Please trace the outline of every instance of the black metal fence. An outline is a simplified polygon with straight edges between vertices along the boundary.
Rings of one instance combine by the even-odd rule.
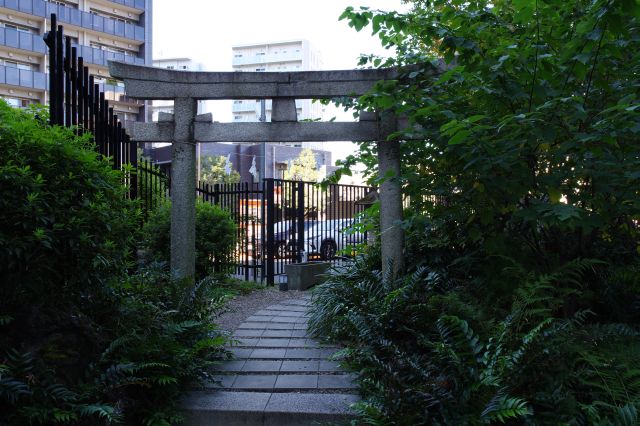
[[[148,160],[140,159],[137,164],[136,172],[137,176],[137,185],[136,192],[137,196],[140,201],[140,206],[143,212],[145,222],[148,218],[149,213],[170,197],[170,178],[160,170],[160,168]]]
[[[230,213],[237,226],[236,245],[233,256],[234,262],[232,266],[236,277],[246,280],[260,281],[264,279],[263,264],[261,253],[264,218],[263,207],[264,191],[259,183],[216,184],[212,185],[200,181],[196,189],[196,194],[202,201],[219,206]]]
[[[313,259],[339,263],[351,255],[358,246],[366,242],[366,232],[352,229],[367,205],[359,203],[373,188],[363,186],[331,184],[325,189],[320,188],[316,183],[276,179],[266,179],[261,183],[216,184],[212,185],[201,183],[196,188],[197,196],[204,201],[220,206],[230,212],[237,225],[237,243],[234,255],[235,276],[247,280],[265,280],[269,285],[284,279],[285,265]]]
[[[69,127],[75,127],[78,133],[90,132],[93,136],[98,152],[107,157],[112,157],[114,169],[126,169],[125,165],[137,166],[137,145],[131,142],[129,136],[124,129],[121,122],[98,85],[94,80],[94,76],[89,74],[89,69],[84,64],[82,57],[78,57],[77,48],[71,46],[71,37],[65,37],[63,27],[57,24],[57,15],[51,14],[51,30],[43,37],[49,49],[49,107],[51,124]],[[136,198],[138,185],[136,173],[128,173],[126,178],[131,198]]]

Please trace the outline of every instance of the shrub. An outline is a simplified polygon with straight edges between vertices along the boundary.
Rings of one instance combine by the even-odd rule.
[[[100,292],[108,278],[127,269],[136,235],[135,223],[137,219],[133,205],[126,200],[120,172],[112,170],[109,162],[99,160],[88,137],[78,138],[68,129],[47,127],[34,118],[33,113],[15,110],[0,101],[0,139],[2,146],[0,154],[0,274],[3,283],[1,300],[4,305],[21,312],[20,320],[28,321],[29,311],[26,306],[36,311],[45,306],[58,306],[71,303],[85,303],[87,295]],[[36,111],[41,116],[45,115],[43,111]]]
[[[196,204],[196,277],[203,278],[213,273],[223,273],[227,271],[233,260],[233,253],[235,246],[237,228],[229,213],[220,207],[205,202],[199,201]],[[151,257],[157,261],[170,262],[170,226],[171,206],[170,202],[166,202],[153,211],[144,227],[144,245],[150,252]]]
[[[22,425],[43,424],[169,424],[179,420],[176,408],[177,397],[187,387],[206,375],[206,367],[223,355],[224,338],[210,321],[220,307],[220,300],[210,298],[212,280],[193,285],[172,280],[162,271],[148,270],[131,277],[132,252],[139,234],[139,212],[133,202],[126,201],[121,172],[112,170],[110,162],[99,158],[88,137],[77,138],[71,130],[45,125],[38,117],[47,117],[43,110],[19,111],[0,102],[0,301],[0,424]]]
[[[592,311],[581,311],[570,318],[556,318],[550,315],[561,307],[568,287],[579,285],[583,277],[600,263],[591,261],[578,261],[569,264],[552,274],[527,277],[520,287],[509,311],[503,318],[497,318],[476,296],[475,284],[452,279],[444,272],[421,268],[413,274],[393,279],[370,269],[371,260],[360,259],[348,267],[335,270],[327,282],[315,289],[309,329],[316,335],[347,342],[347,349],[342,352],[346,365],[360,374],[359,381],[365,399],[357,407],[361,416],[357,424],[401,425],[434,424],[471,425],[519,420],[523,424],[636,424],[640,407],[640,372],[637,367],[637,358],[640,353],[640,331],[632,325],[594,320]]]

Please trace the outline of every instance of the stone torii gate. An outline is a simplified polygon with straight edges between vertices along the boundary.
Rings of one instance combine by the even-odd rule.
[[[361,113],[359,122],[297,122],[295,99],[327,99],[339,97],[358,97],[368,92],[377,81],[398,79],[400,72],[396,68],[335,71],[275,72],[198,72],[180,71],[133,65],[120,62],[109,62],[109,70],[112,77],[124,80],[127,96],[144,100],[174,100],[174,114],[162,114],[157,123],[134,123],[131,136],[134,142],[172,142],[171,217],[171,270],[174,278],[193,278],[195,270],[195,207],[194,184],[196,180],[196,144],[216,142],[299,142],[328,141],[368,141],[377,142],[380,177],[396,176],[384,180],[380,187],[381,250],[384,271],[392,264],[394,273],[404,266],[403,248],[404,238],[400,223],[403,217],[402,195],[400,183],[400,146],[398,140],[387,140],[388,136],[399,128],[398,118],[390,112]],[[251,99],[272,99],[272,122],[224,123],[212,122],[211,114],[197,115],[197,100],[234,100]]]

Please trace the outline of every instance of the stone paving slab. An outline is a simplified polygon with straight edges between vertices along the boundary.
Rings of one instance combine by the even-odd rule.
[[[273,316],[279,316],[302,317],[308,317],[308,316],[305,311],[292,311],[288,310],[284,311],[270,310],[259,310],[261,311],[257,311],[254,315]]]
[[[245,372],[271,372],[276,373],[280,371],[282,366],[283,361],[279,360],[247,360],[242,366],[240,371]],[[232,371],[238,371],[236,370],[229,370]]]
[[[317,349],[321,348],[325,349],[328,348],[339,349],[335,346],[322,344],[312,339],[304,338],[267,337],[251,337],[247,338],[243,337],[235,338],[235,340],[232,347],[240,347],[249,348],[253,347],[268,348],[298,348]]]
[[[334,361],[329,361],[321,360],[319,363],[319,371],[322,372],[331,372],[342,371],[341,367],[340,367],[338,362]]]
[[[263,330],[267,329],[276,330],[280,330],[307,329],[306,324],[286,323],[262,322],[246,322],[241,324],[238,328],[241,329],[259,329]]]
[[[281,338],[302,337],[300,336],[294,336],[294,331],[292,330],[264,330],[264,331],[261,335],[261,337],[268,338]]]
[[[273,305],[268,308],[268,310],[280,311],[293,312],[301,312],[305,313],[308,312],[308,307],[304,306],[297,305],[293,306],[279,305]]]
[[[281,367],[280,372],[307,372],[314,373],[319,371],[319,365],[320,361],[316,360],[303,360],[305,361],[297,360],[283,360]]]
[[[330,424],[336,422],[344,422],[345,417],[353,417],[353,413],[349,411],[349,405],[360,400],[356,395],[342,394],[247,392],[233,392],[217,391],[213,392],[193,392],[182,399],[182,405],[186,415],[186,424],[190,426],[247,425],[278,426],[293,426]]]
[[[277,378],[276,382],[274,386],[275,389],[295,389],[299,390],[312,389],[317,389],[318,385],[318,376],[310,374],[300,375],[287,375],[279,374]]]
[[[287,394],[273,394],[269,400],[265,411],[301,412],[347,413],[349,404],[357,402],[359,399],[356,395],[342,394],[299,394],[295,395]]]
[[[251,351],[249,355],[245,358],[258,359],[282,359],[286,357],[286,353],[287,349],[275,348],[259,348]]]
[[[264,332],[264,330],[247,329],[242,329],[240,330],[236,330],[234,333],[234,338],[243,337],[261,337]]]
[[[275,383],[278,376],[274,375],[259,375],[242,375],[234,376],[235,380],[232,386],[233,389],[239,389],[250,390],[248,389],[270,390],[274,388]]]

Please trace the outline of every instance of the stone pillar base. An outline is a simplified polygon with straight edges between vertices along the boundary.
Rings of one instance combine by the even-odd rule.
[[[285,265],[285,269],[288,279],[288,290],[298,290],[302,291],[322,282],[323,278],[322,275],[327,273],[330,267],[330,262],[303,262],[305,263],[289,264]]]

